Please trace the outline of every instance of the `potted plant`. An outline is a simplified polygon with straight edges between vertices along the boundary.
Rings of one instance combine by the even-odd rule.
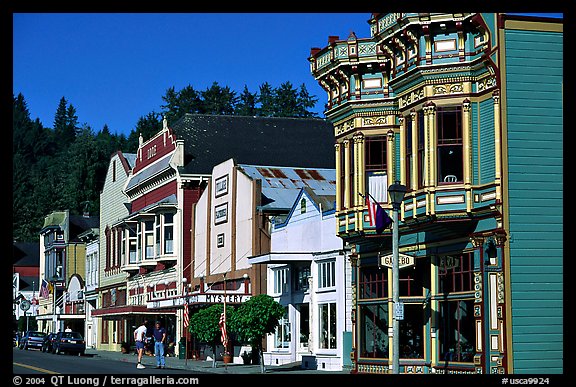
[[[222,354],[223,361],[225,364],[232,363],[233,360],[232,355],[230,352],[226,351],[225,350]]]

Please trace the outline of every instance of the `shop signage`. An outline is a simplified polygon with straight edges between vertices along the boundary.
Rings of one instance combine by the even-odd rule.
[[[232,303],[236,304],[248,301],[251,297],[251,295],[239,294],[227,294],[225,297],[224,294],[206,294],[197,294],[186,297],[182,297],[151,301],[147,302],[147,308],[164,308],[180,306],[186,304],[186,298],[189,304],[223,304],[225,299],[227,303]]]
[[[415,260],[413,256],[410,256],[405,254],[399,253],[399,269],[412,266],[415,264]],[[391,268],[393,267],[393,256],[394,255],[390,254],[389,255],[381,256],[380,259],[380,264]]]

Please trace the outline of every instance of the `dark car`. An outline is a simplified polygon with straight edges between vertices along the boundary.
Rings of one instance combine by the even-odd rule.
[[[52,352],[53,344],[56,338],[57,334],[55,333],[49,333],[49,334],[45,336],[41,350],[43,351],[41,352]]]
[[[43,342],[46,335],[44,332],[34,331],[27,331],[24,335],[20,340],[19,344],[19,348],[26,350],[30,348],[42,349]]]
[[[85,341],[82,335],[78,332],[58,332],[54,340],[52,347],[52,353],[58,354],[63,353],[72,353],[80,355],[78,356],[83,356],[85,352]]]

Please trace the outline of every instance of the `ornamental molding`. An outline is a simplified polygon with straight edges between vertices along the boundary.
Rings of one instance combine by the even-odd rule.
[[[400,96],[398,99],[399,108],[401,109],[408,105],[412,104],[420,100],[422,100],[425,96],[424,88],[423,87],[421,88],[413,91],[404,96]]]
[[[384,125],[388,123],[387,116],[378,116],[374,117],[363,117],[362,120],[362,126],[371,126]]]
[[[477,88],[478,92],[481,92],[495,87],[496,85],[496,77],[486,77],[477,81]]]
[[[334,126],[335,136],[338,136],[348,132],[354,129],[355,129],[355,119],[353,118],[346,121],[341,124],[337,125]]]
[[[432,86],[433,94],[433,95],[452,94],[463,93],[464,89],[463,83],[453,83],[455,84],[450,84],[436,85]]]

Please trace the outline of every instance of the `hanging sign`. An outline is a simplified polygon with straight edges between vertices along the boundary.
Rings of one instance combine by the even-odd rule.
[[[25,299],[20,302],[20,309],[24,311],[26,311],[30,308],[31,304],[27,299]]]
[[[399,269],[401,269],[407,267],[413,266],[415,264],[415,260],[413,256],[408,255],[399,253],[399,261],[398,259]],[[380,259],[380,264],[391,268],[393,267],[393,254],[388,254],[390,255],[381,256]]]

